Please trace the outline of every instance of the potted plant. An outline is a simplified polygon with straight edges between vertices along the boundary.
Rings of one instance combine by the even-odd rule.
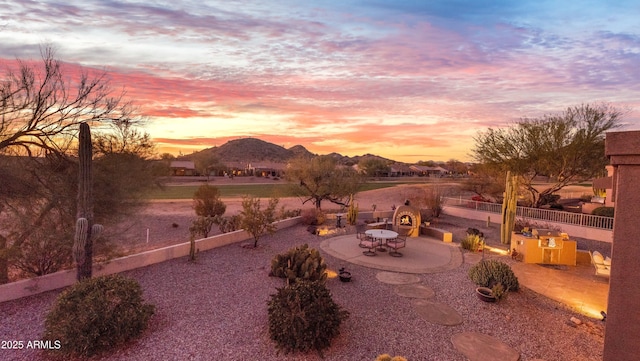
[[[469,269],[469,278],[477,285],[476,292],[477,296],[482,300],[488,302],[495,302],[505,298],[509,291],[517,291],[519,288],[519,283],[515,275],[508,264],[495,260],[483,260],[478,263]]]
[[[476,294],[479,299],[485,302],[495,302],[498,300],[497,299],[493,293],[492,289],[487,287],[477,287],[476,290]]]
[[[340,281],[345,282],[350,282],[351,278],[351,273],[347,271],[343,268],[340,268],[339,271],[339,277]]]

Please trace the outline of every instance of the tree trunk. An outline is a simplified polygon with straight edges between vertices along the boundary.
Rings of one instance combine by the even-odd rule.
[[[7,242],[6,238],[0,235],[0,284],[5,284],[9,282],[8,275],[8,253]]]
[[[77,264],[77,280],[91,278],[92,274],[92,264],[93,252],[92,245],[93,207],[93,189],[92,166],[92,150],[91,135],[89,125],[85,123],[80,123],[79,146],[79,173],[78,184],[77,207],[77,219],[83,218],[87,220],[86,234],[83,238],[86,240],[84,244],[84,254],[83,261]]]
[[[517,182],[515,176],[510,175],[512,174],[508,170],[506,177],[506,183],[503,201],[502,210],[501,235],[501,244],[511,244],[511,233],[514,227],[517,202]]]

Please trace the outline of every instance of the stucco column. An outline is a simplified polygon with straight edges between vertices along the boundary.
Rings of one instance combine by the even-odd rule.
[[[613,195],[615,203],[615,213],[613,234],[612,257],[604,346],[604,361],[632,360],[637,359],[640,354],[640,195],[640,131],[628,131],[607,133],[605,151],[610,160],[610,164],[614,166],[613,185]]]

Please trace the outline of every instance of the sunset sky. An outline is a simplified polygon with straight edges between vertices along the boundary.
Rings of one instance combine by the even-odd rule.
[[[162,152],[186,154],[243,137],[256,137],[288,148],[300,143],[316,154],[336,152],[351,156],[371,153],[406,162],[455,159],[468,162],[474,134],[484,129],[508,125],[521,118],[560,112],[568,107],[588,103],[607,102],[630,111],[625,117],[625,129],[640,130],[640,3],[636,0],[597,1],[501,0],[374,0],[294,1],[283,0],[213,1],[62,1],[0,0],[0,65],[19,59],[38,59],[41,44],[52,44],[58,58],[74,66],[107,70],[115,88],[124,87],[148,121],[145,127]]]

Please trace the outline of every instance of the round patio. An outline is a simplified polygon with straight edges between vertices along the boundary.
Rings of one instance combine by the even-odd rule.
[[[379,252],[374,256],[367,256],[363,254],[363,248],[358,247],[359,242],[354,233],[341,236],[334,237],[321,241],[320,248],[332,256],[360,266],[383,270],[406,273],[423,274],[441,272],[459,267],[462,262],[462,256],[459,246],[442,242],[425,236],[407,238],[406,247],[401,249],[402,257],[392,257],[386,252]]]

